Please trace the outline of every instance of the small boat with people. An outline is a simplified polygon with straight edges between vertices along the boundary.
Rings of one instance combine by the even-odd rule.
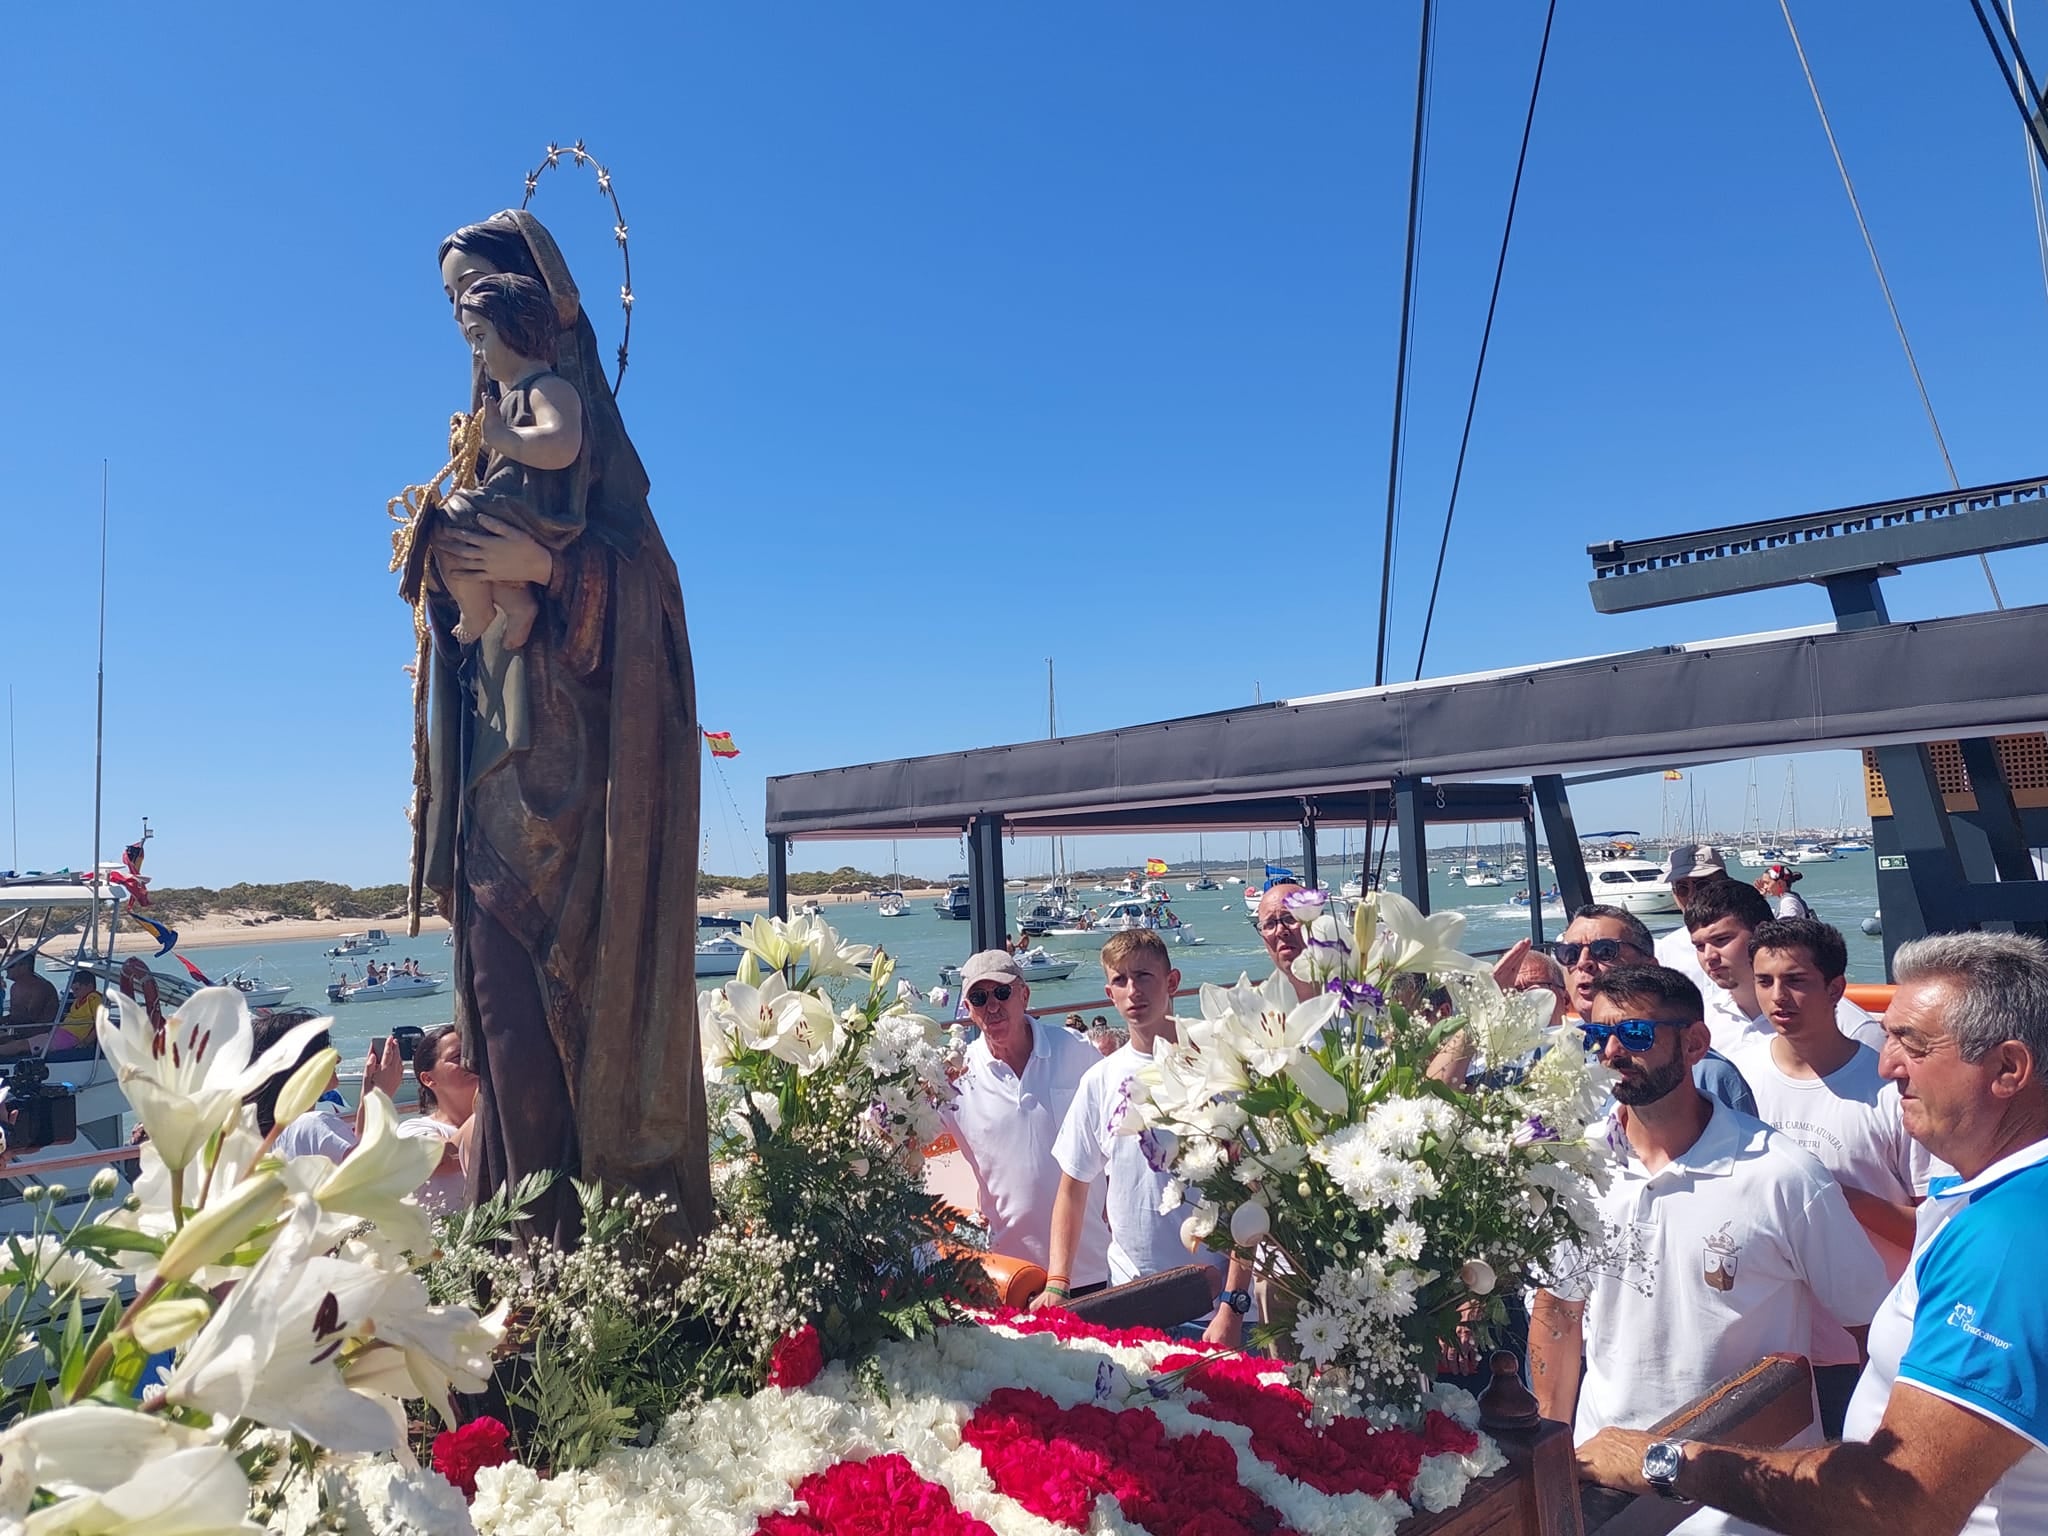
[[[235,967],[216,979],[216,984],[232,987],[243,993],[245,1000],[252,1009],[277,1006],[292,993],[293,983],[267,968],[264,958],[260,956],[248,965]]]
[[[1204,942],[1164,903],[1135,899],[1128,899],[1107,904],[1095,915],[1090,927],[1091,933],[1102,934],[1134,930],[1158,931],[1162,939],[1171,944],[1194,945]]]
[[[326,951],[328,958],[345,958],[368,953],[389,946],[391,941],[386,931],[379,928],[371,928],[362,932],[342,934],[335,946]]]
[[[359,975],[347,965],[337,967],[338,974],[327,984],[326,997],[334,1004],[376,1002],[431,995],[440,991],[445,984],[446,977],[422,971],[413,960],[398,963],[370,962]]]

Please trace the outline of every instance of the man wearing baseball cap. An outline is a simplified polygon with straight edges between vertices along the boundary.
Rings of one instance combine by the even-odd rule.
[[[7,1010],[3,1022],[7,1025],[49,1024],[57,1021],[60,1005],[59,994],[53,984],[34,970],[35,953],[32,949],[18,952],[7,959],[3,968],[9,987]]]
[[[1681,915],[1700,888],[1716,881],[1730,881],[1722,854],[1712,845],[1684,844],[1672,848],[1663,873]],[[1689,977],[1705,997],[1712,998],[1718,989],[1699,962],[1686,926],[1681,921],[1678,927],[1660,936],[1655,943],[1655,962]]]
[[[1755,883],[1757,890],[1772,902],[1775,916],[1778,920],[1797,919],[1814,920],[1813,911],[1803,898],[1791,889],[1791,885],[1803,878],[1802,873],[1781,863],[1774,863],[1766,867],[1764,873]]]
[[[963,1068],[954,1082],[955,1102],[941,1114],[976,1180],[981,1218],[988,1228],[990,1251],[1048,1265],[1051,1218],[1061,1172],[1052,1150],[1082,1077],[1103,1058],[1093,1044],[1063,1028],[1042,1025],[1027,1013],[1030,993],[1016,958],[1001,949],[974,954],[962,969],[960,988],[968,1017],[981,1033],[965,1050]],[[1091,1191],[1066,1287],[1072,1295],[1099,1289],[1107,1283],[1109,1230],[1104,1209],[1106,1184],[1099,1180]]]

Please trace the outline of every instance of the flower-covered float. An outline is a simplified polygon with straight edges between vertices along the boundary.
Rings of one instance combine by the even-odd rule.
[[[371,1097],[362,1147],[343,1164],[278,1156],[244,1099],[294,1063],[324,1020],[302,1026],[258,1058],[240,993],[207,990],[166,1019],[130,998],[100,1031],[150,1137],[133,1197],[43,1195],[44,1225],[0,1267],[0,1342],[19,1356],[0,1440],[0,1533],[506,1533],[1179,1533],[1388,1532],[1413,1513],[1448,1510],[1504,1462],[1468,1395],[1430,1381],[1439,1348],[1497,1323],[1502,1286],[1592,1230],[1587,1192],[1600,1167],[1583,1134],[1600,1076],[1577,1046],[1456,951],[1457,926],[1388,898],[1348,914],[1306,899],[1308,1004],[1282,986],[1203,989],[1202,1014],[1142,1077],[1128,1128],[1173,1166],[1190,1244],[1240,1247],[1268,1291],[1267,1357],[989,1305],[967,1227],[924,1189],[921,1164],[947,1090],[948,1042],[889,964],[815,920],[755,922],[739,977],[701,999],[719,1226],[688,1252],[660,1248],[661,1211],[640,1197],[580,1187],[586,1241],[569,1254],[509,1241],[527,1186],[436,1225],[413,1202],[439,1148],[397,1135],[389,1102]],[[331,1050],[304,1062],[278,1096],[278,1125],[309,1110],[334,1071]],[[1451,1085],[1429,1069],[1462,1040],[1473,1059]],[[1453,1011],[1432,1018],[1423,1001],[1443,983]]]

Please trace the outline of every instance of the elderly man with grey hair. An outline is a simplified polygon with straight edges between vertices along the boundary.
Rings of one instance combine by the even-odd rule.
[[[1893,961],[1898,988],[1884,1021],[1883,1076],[1899,1084],[1907,1131],[1958,1176],[1935,1181],[1921,1210],[1913,1258],[1870,1325],[1868,1364],[1850,1407],[1844,1440],[1815,1449],[1759,1450],[1660,1440],[1644,1431],[1604,1430],[1579,1449],[1582,1478],[1699,1502],[1772,1529],[1810,1536],[1848,1536],[1881,1530],[1925,1536],[2048,1531],[2048,1288],[2040,1283],[2048,1265],[2048,1053],[2048,944],[2019,934],[1965,933],[1931,937],[1902,946]]]

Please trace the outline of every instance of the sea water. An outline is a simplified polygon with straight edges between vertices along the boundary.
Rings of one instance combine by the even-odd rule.
[[[345,1072],[360,1068],[370,1040],[400,1025],[432,1026],[452,1018],[451,992],[372,1003],[329,1004],[324,993],[334,969],[326,954],[331,939],[283,943],[248,943],[189,950],[188,957],[210,976],[260,961],[263,974],[293,983],[286,1006],[304,1005],[331,1012]],[[1226,885],[1214,891],[1186,892],[1184,875],[1169,879],[1173,910],[1202,943],[1170,947],[1184,986],[1235,981],[1242,973],[1257,981],[1270,971],[1270,963],[1247,913],[1240,886]],[[827,903],[823,916],[849,942],[880,946],[897,959],[897,974],[925,991],[940,985],[938,969],[968,957],[971,925],[939,917],[929,900],[914,900],[902,918],[880,918],[872,901]],[[1851,981],[1883,981],[1883,944],[1859,929],[1876,907],[1874,856],[1854,853],[1834,862],[1802,865],[1798,890],[1820,918],[1840,929],[1847,940]],[[1470,888],[1439,872],[1431,880],[1433,910],[1462,912],[1468,920],[1462,946],[1473,953],[1502,949],[1531,934],[1529,909],[1508,900],[1517,887]],[[1107,1015],[1097,939],[1086,935],[1041,939],[1049,953],[1079,962],[1071,979],[1033,987],[1033,1011],[1060,1010],[1068,1005]],[[409,940],[395,935],[391,946],[374,954],[381,963],[414,958],[424,971],[448,978],[453,954],[437,932]],[[1565,923],[1555,904],[1545,909],[1544,936],[1555,940]],[[1644,919],[1658,933],[1678,925],[1675,913]],[[1012,933],[1020,890],[1009,892]],[[1334,884],[1351,872],[1331,868],[1327,876]],[[704,978],[700,987],[720,985],[724,978]],[[1551,883],[1551,871],[1540,870],[1544,887]],[[958,986],[947,989],[957,1004]]]

